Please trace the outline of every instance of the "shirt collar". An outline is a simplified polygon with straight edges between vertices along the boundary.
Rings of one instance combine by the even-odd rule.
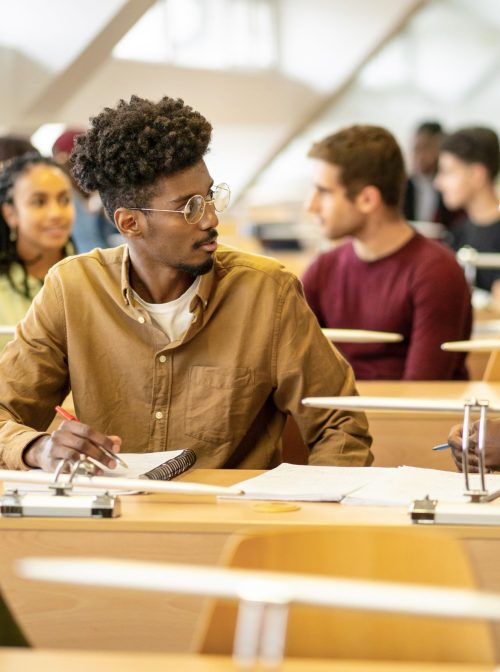
[[[209,300],[215,280],[215,266],[217,262],[215,256],[214,260],[214,264],[209,272],[201,276],[201,281],[198,287],[197,294],[199,298],[204,309],[206,309],[208,305]]]
[[[123,253],[121,269],[121,289],[123,298],[126,305],[131,305],[132,287],[131,289],[129,276],[130,268],[130,259],[128,246],[124,244],[123,249]]]
[[[121,270],[121,289],[123,298],[126,305],[131,305],[132,292],[132,288],[130,284],[130,258],[128,246],[124,244],[124,247]],[[215,268],[217,264],[217,258],[214,254],[214,264],[211,270],[202,276],[196,294],[199,298],[204,309],[207,308],[209,299],[215,280]]]

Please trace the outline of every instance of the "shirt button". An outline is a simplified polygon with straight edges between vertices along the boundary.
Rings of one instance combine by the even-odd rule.
[[[164,355],[162,355],[159,357],[159,361],[162,363],[165,363],[167,359],[168,358]]]
[[[155,414],[156,419],[162,419],[163,417],[163,413],[161,411],[157,411]]]
[[[142,316],[141,315],[138,319],[139,323],[144,324],[145,322],[145,318]]]

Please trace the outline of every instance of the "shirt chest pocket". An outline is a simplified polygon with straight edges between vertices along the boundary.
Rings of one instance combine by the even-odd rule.
[[[252,369],[243,367],[230,368],[195,366],[190,369],[185,420],[185,430],[186,434],[211,443],[231,442],[236,440],[244,434],[250,423],[252,418],[251,408],[254,395],[254,373]]]

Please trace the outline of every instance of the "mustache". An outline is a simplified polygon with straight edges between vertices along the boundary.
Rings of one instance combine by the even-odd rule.
[[[217,239],[218,235],[218,231],[215,229],[210,229],[209,233],[208,231],[208,236],[204,240],[198,241],[194,243],[193,248],[197,249],[203,245],[213,241],[213,240]]]

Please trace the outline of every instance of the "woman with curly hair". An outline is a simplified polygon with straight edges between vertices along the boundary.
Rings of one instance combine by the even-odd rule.
[[[41,288],[46,275],[51,266],[75,251],[70,239],[74,216],[70,179],[53,160],[30,153],[5,162],[0,177],[0,325],[15,325],[23,318],[35,296]],[[2,345],[9,339],[4,337]]]

